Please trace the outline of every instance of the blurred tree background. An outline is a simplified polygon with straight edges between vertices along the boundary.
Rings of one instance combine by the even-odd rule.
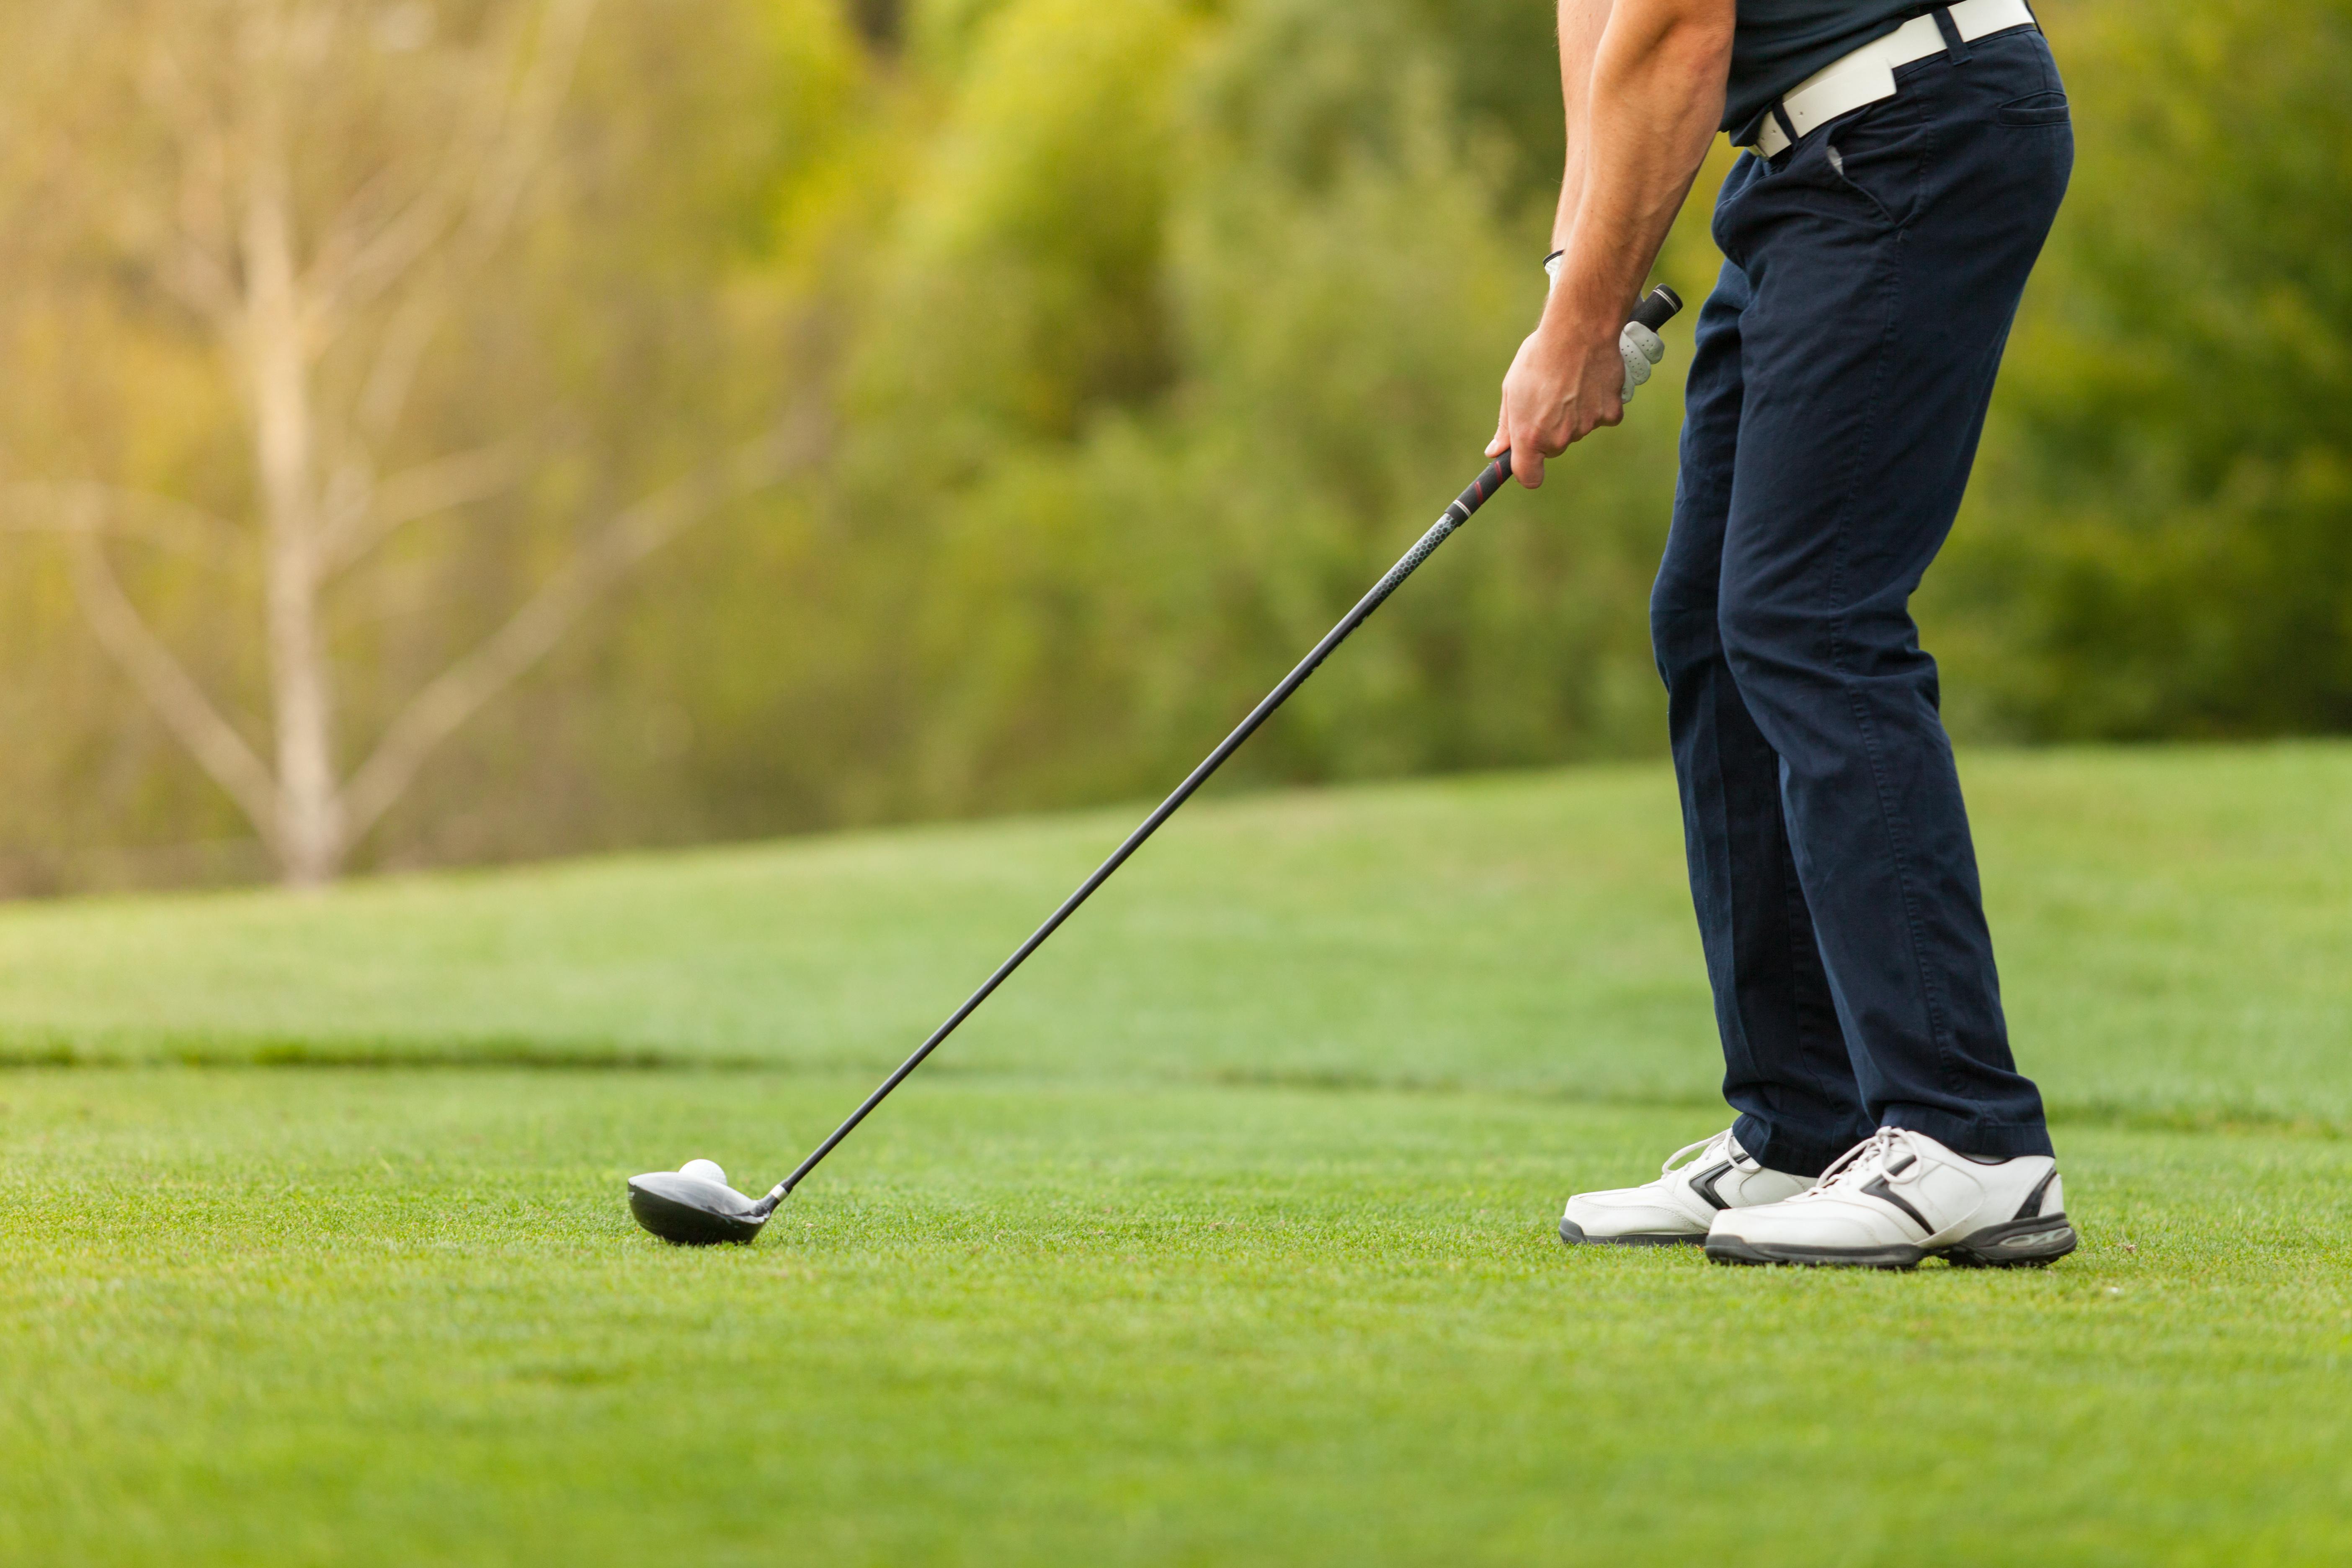
[[[31,892],[484,860],[1142,796],[1172,780],[1318,634],[1476,468],[1503,367],[1536,310],[1561,134],[1547,4],[1496,0],[62,0],[0,17],[0,890]],[[2054,0],[2042,7],[2076,107],[2076,184],[2019,327],[1969,507],[1920,608],[1962,734],[2013,741],[2252,735],[2352,729],[2352,7],[2339,0]],[[1663,705],[1646,648],[1646,589],[1667,521],[1678,384],[1670,373],[1536,495],[1513,494],[1388,611],[1234,766],[1261,783],[1656,754]],[[1695,298],[1717,266],[1704,207],[1729,157],[1720,148],[1658,270]]]

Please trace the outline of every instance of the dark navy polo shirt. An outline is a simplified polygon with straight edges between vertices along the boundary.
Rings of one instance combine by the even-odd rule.
[[[1892,32],[1905,21],[1931,8],[1917,0],[1737,0],[1736,31],[1722,129],[1733,132],[1737,141],[1745,142],[1769,105],[1811,74],[1864,44]]]

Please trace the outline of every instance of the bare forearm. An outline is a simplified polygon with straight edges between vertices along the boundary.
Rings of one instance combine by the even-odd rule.
[[[1558,0],[1557,19],[1565,123],[1565,156],[1562,184],[1550,241],[1554,250],[1565,250],[1570,244],[1585,177],[1593,64],[1611,13],[1612,0]]]
[[[1617,0],[1610,10],[1591,63],[1582,165],[1572,216],[1555,244],[1569,252],[1547,311],[1612,334],[1628,314],[1705,156],[1722,112],[1731,39],[1731,0]]]
[[[1545,459],[1601,426],[1618,424],[1633,372],[1622,360],[1618,339],[1652,264],[1705,156],[1723,109],[1737,0],[1559,0],[1559,19],[1568,146],[1554,245],[1567,254],[1537,329],[1523,342],[1504,382],[1502,405],[1489,455],[1511,452],[1513,472],[1524,486],[1540,485]]]

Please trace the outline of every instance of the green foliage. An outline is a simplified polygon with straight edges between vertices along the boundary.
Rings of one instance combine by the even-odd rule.
[[[2352,10],[2338,0],[2106,6],[2075,1],[2047,16],[2074,108],[2080,155],[2069,202],[2012,344],[1979,491],[1937,591],[1965,639],[1955,681],[1990,723],[2034,736],[2121,737],[2334,731],[2352,726],[2352,276],[2344,217],[2352,208]]]
[[[1538,298],[1548,200],[1512,187],[1503,114],[1462,104],[1454,66],[1495,29],[1447,31],[1417,7],[1266,1],[1209,18],[1146,7],[1104,12],[1011,4],[966,26],[958,93],[875,264],[888,278],[852,372],[835,527],[888,563],[855,603],[909,640],[859,699],[904,738],[871,773],[835,764],[840,813],[971,810],[1144,792],[1181,767],[1337,616],[1480,463],[1497,373]],[[1638,746],[1650,711],[1641,582],[1664,526],[1669,391],[1647,404],[1649,420],[1536,502],[1515,498],[1482,520],[1475,545],[1432,567],[1433,588],[1401,601],[1239,766],[1260,776],[1328,777],[1534,760]],[[1091,72],[1040,71],[1040,63],[1091,52]],[[1551,66],[1526,58],[1539,88]]]
[[[1100,800],[1163,788],[1349,604],[1478,465],[1500,371],[1537,309],[1560,135],[1548,8],[1504,0],[619,0],[601,9],[530,242],[482,279],[418,399],[421,447],[460,448],[533,408],[534,480],[515,497],[416,527],[335,612],[352,734],[363,734],[549,570],[584,522],[780,416],[821,427],[822,458],[785,496],[733,510],[687,538],[439,757],[361,859],[399,865]],[[2270,7],[2054,0],[2047,19],[2074,96],[2081,154],[2073,195],[2021,317],[1969,510],[1921,606],[1961,731],[2023,739],[2317,731],[2352,725],[2352,458],[2345,444],[2352,300],[2342,241],[2352,27],[2340,0]],[[1497,500],[1236,765],[1258,780],[1351,777],[1652,752],[1661,725],[1643,605],[1671,497],[1680,336],[1663,378],[1539,492]],[[0,243],[18,287],[0,305],[0,479],[98,475],[243,516],[253,490],[219,360],[129,258],[158,222],[154,126],[131,62],[73,42],[132,0],[88,0],[8,21],[0,188]],[[235,842],[110,869],[93,847],[235,840],[240,823],[89,645],[48,542],[14,538],[0,596],[0,885],[51,886],[252,870]],[[197,561],[180,538],[118,552],[139,602],[194,672],[233,708],[258,706],[256,655],[225,628],[255,613],[259,582]],[[1717,265],[1705,226],[1720,148],[1658,268],[1696,299]]]
[[[0,164],[1,349],[13,371],[0,390],[0,605],[10,633],[0,795],[0,889],[262,872],[241,820],[91,644],[39,509],[19,502],[22,487],[92,482],[158,499],[110,553],[149,625],[256,749],[268,752],[256,494],[240,386],[212,326],[173,289],[174,229],[203,195],[204,136],[180,127],[173,91],[232,99],[238,90],[235,18],[219,7],[79,0],[0,20],[10,114],[26,129]],[[866,67],[828,4],[694,3],[602,7],[541,177],[526,186],[519,239],[479,258],[429,338],[396,432],[375,450],[384,472],[499,443],[523,458],[524,481],[481,501],[416,517],[332,588],[326,613],[348,767],[423,683],[482,640],[574,545],[618,508],[772,419],[786,402],[788,326],[764,267],[778,185],[809,172],[803,127],[839,121]],[[662,786],[678,747],[644,743],[674,710],[605,623],[577,640],[499,716],[441,756],[372,847],[374,864],[542,852],[601,837],[658,836],[678,813]],[[291,108],[296,220],[309,240],[353,211],[394,210],[460,157],[475,105],[437,97],[459,73],[424,62],[527,7],[381,7],[424,16],[418,47],[382,45],[362,7],[334,10],[333,76],[304,83]],[[316,372],[320,384],[350,390],[375,374],[389,325],[357,325]],[[92,858],[89,847],[146,845],[154,858]],[[341,460],[327,431],[319,461]]]
[[[895,224],[885,265],[892,280],[876,320],[877,333],[854,372],[853,411],[883,442],[893,483],[904,483],[913,465],[956,474],[984,464],[1007,442],[1068,436],[1089,405],[1148,394],[1166,380],[1160,317],[1154,296],[1171,153],[1171,77],[1184,47],[1185,21],[1172,5],[1147,2],[1105,7],[1076,0],[1018,0],[988,20]]]

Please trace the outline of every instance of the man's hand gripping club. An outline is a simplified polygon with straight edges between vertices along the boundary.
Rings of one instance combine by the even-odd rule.
[[[1497,429],[1486,455],[1511,454],[1513,471],[1528,489],[1541,485],[1544,461],[1598,427],[1620,423],[1624,403],[1664,354],[1654,332],[1625,322],[1721,119],[1734,27],[1735,0],[1559,0],[1559,22],[1568,153],[1554,235],[1559,263],[1540,322],[1521,345],[1505,381]]]

